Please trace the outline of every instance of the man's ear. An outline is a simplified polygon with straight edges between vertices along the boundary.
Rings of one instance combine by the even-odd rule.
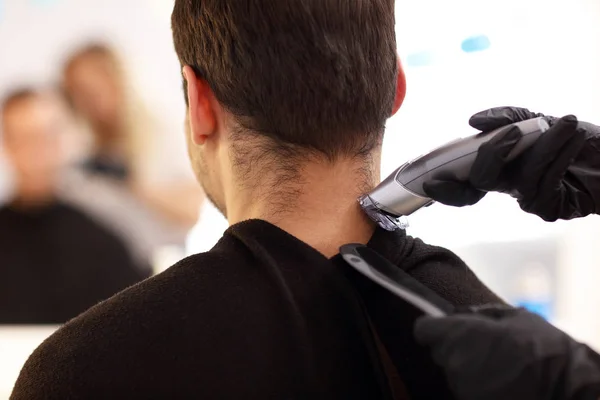
[[[398,74],[396,84],[396,93],[393,107],[392,111],[391,116],[395,115],[400,108],[405,98],[406,94],[406,79],[405,74],[400,61],[399,56],[397,59],[397,64]]]
[[[183,74],[187,84],[187,90],[189,109],[189,122],[192,142],[197,145],[203,145],[209,137],[216,132],[217,124],[217,120],[213,104],[214,97],[212,91],[207,82],[197,76],[194,71],[190,66],[183,67]]]

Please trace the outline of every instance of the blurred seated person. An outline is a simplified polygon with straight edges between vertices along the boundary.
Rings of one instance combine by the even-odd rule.
[[[11,93],[1,105],[0,112],[2,119],[2,144],[14,176],[14,189],[9,202],[0,208],[0,324],[62,324],[101,301],[147,277],[135,263],[125,244],[114,234],[79,209],[60,199],[58,189],[66,160],[64,146],[65,116],[64,105],[51,93],[26,90]]]
[[[90,154],[83,164],[87,172],[112,178],[121,182],[166,224],[179,228],[181,233],[180,243],[184,243],[185,237],[197,220],[203,196],[186,161],[184,136],[180,141],[181,154],[169,154],[172,147],[159,143],[162,137],[167,138],[166,129],[160,127],[157,119],[146,110],[129,86],[122,64],[113,50],[105,45],[94,44],[79,50],[68,59],[63,69],[63,89],[75,111],[91,133],[93,142]]]

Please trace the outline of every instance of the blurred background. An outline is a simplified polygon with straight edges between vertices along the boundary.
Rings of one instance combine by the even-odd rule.
[[[163,270],[186,255],[210,249],[228,225],[197,189],[188,164],[183,133],[184,106],[179,65],[171,43],[170,20],[172,0],[0,0],[0,97],[2,101],[0,144],[0,398],[6,398],[25,358],[56,326],[120,289]],[[398,49],[409,81],[406,101],[399,113],[389,121],[384,147],[383,174],[389,174],[402,163],[452,139],[474,133],[467,123],[470,114],[493,106],[515,105],[558,116],[573,113],[583,120],[600,123],[600,2],[596,0],[397,0]],[[596,217],[552,225],[524,213],[511,198],[490,195],[475,207],[457,210],[436,205],[411,216],[409,233],[457,252],[486,283],[509,302],[531,308],[576,337],[600,349],[600,290],[600,220]]]

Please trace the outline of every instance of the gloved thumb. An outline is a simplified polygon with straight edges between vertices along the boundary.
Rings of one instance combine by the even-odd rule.
[[[424,346],[431,346],[441,341],[445,336],[445,331],[449,328],[448,324],[452,324],[452,320],[442,318],[430,317],[426,316],[418,319],[415,324],[414,329],[414,335],[418,343]]]
[[[416,339],[419,344],[430,347],[436,347],[444,343],[453,343],[457,340],[464,338],[470,339],[472,335],[467,334],[471,332],[482,332],[489,328],[491,319],[475,314],[456,314],[445,317],[431,317],[427,316],[419,318],[415,323],[414,334]]]
[[[544,116],[543,114],[535,113],[525,108],[515,107],[496,107],[476,113],[470,118],[469,123],[470,126],[481,131],[486,132],[514,123],[538,117]]]
[[[435,180],[424,182],[423,188],[427,196],[434,200],[443,204],[457,207],[468,206],[475,204],[481,200],[485,196],[486,192],[475,189],[465,182]]]

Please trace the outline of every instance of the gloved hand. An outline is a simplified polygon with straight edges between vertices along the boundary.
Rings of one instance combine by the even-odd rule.
[[[598,400],[600,396],[600,355],[573,339],[538,316],[523,309],[516,309],[505,306],[488,306],[443,318],[426,317],[418,320],[415,329],[416,338],[422,344],[431,348],[434,360],[444,369],[450,386],[458,400],[536,400],[583,399]]]
[[[535,113],[523,108],[509,107],[500,107],[481,112],[472,116],[469,122],[471,126],[485,132],[513,123],[541,116],[545,118],[552,127],[539,138],[531,148],[511,162],[505,160],[522,135],[518,129],[511,130],[495,137],[481,146],[471,171],[469,182],[437,181],[428,182],[423,186],[428,196],[441,203],[454,206],[462,206],[475,204],[489,191],[506,192],[516,197],[523,210],[536,215],[547,221],[554,221],[558,219],[570,219],[600,212],[600,127],[586,122],[578,122],[574,116],[567,116],[560,119]]]

